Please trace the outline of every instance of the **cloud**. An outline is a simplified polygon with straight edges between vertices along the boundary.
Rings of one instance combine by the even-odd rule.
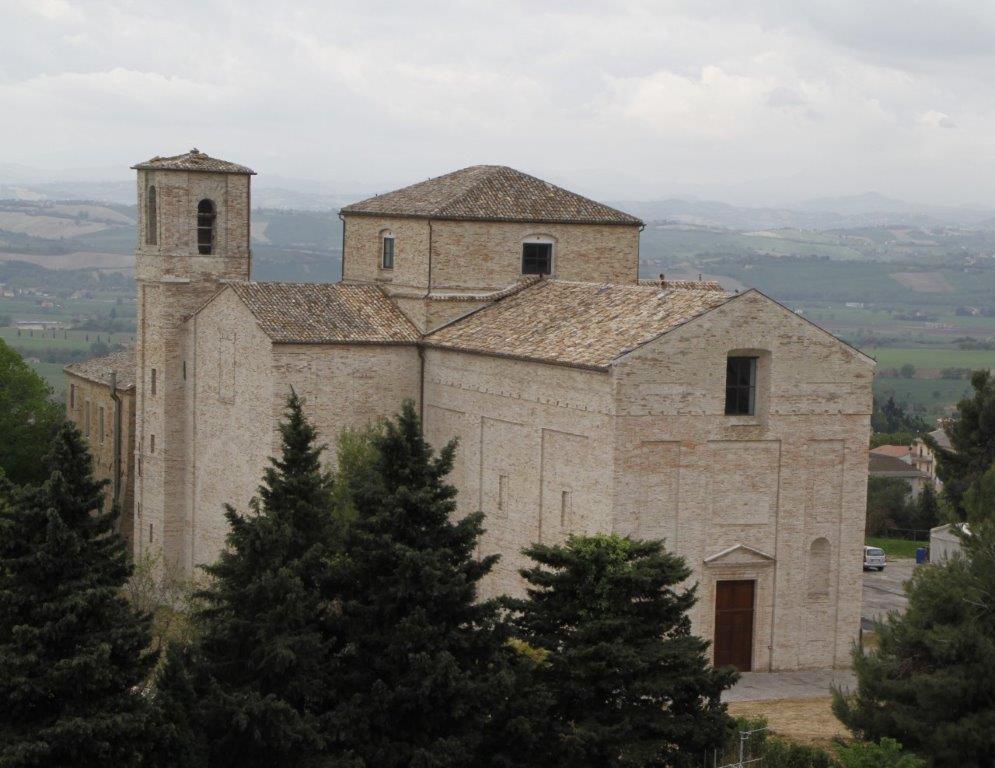
[[[23,0],[18,4],[23,8],[49,21],[66,22],[79,22],[83,20],[84,15],[81,9],[64,0]]]
[[[916,122],[922,126],[936,128],[957,128],[956,124],[947,114],[933,109],[918,115]]]
[[[651,196],[736,188],[778,199],[879,189],[886,193],[957,202],[964,188],[995,198],[995,49],[995,5],[984,0],[922,0],[913,6],[899,0],[755,0],[621,0],[610,5],[562,0],[401,3],[388,0],[302,0],[286,6],[262,0],[179,0],[165,4],[115,0],[26,0],[12,4],[0,28],[0,161],[47,167],[129,165],[139,158],[199,147],[269,173],[357,183],[381,190],[476,162],[502,162],[559,180],[594,179],[584,191],[600,196]]]
[[[668,135],[709,136],[730,138],[742,132],[747,123],[752,121],[754,111],[771,85],[762,79],[729,74],[718,66],[708,65],[694,76],[684,76],[668,71],[657,72],[643,77],[610,79],[614,96],[605,108],[658,129]]]

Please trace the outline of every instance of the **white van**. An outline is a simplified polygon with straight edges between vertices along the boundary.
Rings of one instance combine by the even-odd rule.
[[[886,564],[886,556],[884,550],[878,547],[865,546],[864,551],[863,570],[876,570],[880,571],[884,569]]]

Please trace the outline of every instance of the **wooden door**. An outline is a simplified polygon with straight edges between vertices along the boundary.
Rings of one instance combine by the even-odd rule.
[[[741,671],[750,671],[752,667],[752,651],[754,616],[755,580],[737,580],[735,581],[719,581],[716,585],[715,629],[714,640],[714,666],[732,665]]]

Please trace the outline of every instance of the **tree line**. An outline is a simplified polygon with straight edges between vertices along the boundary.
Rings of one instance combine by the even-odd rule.
[[[709,666],[706,642],[691,633],[688,613],[696,598],[685,562],[655,542],[608,536],[573,537],[561,545],[532,545],[523,597],[482,599],[478,587],[497,559],[476,556],[484,524],[480,512],[455,520],[455,489],[445,482],[457,446],[431,450],[412,405],[376,429],[341,436],[335,473],[321,469],[321,445],[296,396],[288,401],[279,457],[272,459],[249,510],[227,509],[228,545],[196,596],[189,641],[160,648],[152,642],[152,618],[124,595],[133,564],[115,527],[117,512],[100,513],[104,484],[94,480],[92,458],[77,430],[37,404],[40,382],[32,380],[12,357],[0,357],[0,405],[15,438],[0,442],[0,766],[378,766],[700,766],[703,753],[727,745],[735,727],[720,698],[737,673]],[[829,753],[771,741],[767,766],[950,766],[995,764],[995,605],[995,382],[979,372],[949,431],[953,451],[938,449],[945,501],[968,526],[964,557],[917,571],[908,589],[910,610],[879,625],[880,649],[853,652],[859,687],[836,695],[834,710],[862,742]],[[48,457],[34,463],[23,451],[47,445]]]
[[[479,582],[493,569],[497,556],[476,557],[484,519],[479,512],[454,520],[455,489],[444,481],[452,465],[455,443],[435,453],[424,439],[412,404],[377,429],[343,438],[334,476],[321,468],[322,449],[297,397],[291,396],[281,428],[282,450],[269,466],[249,511],[227,509],[228,545],[197,595],[192,643],[170,645],[160,659],[152,649],[150,620],[121,595],[131,566],[112,513],[99,514],[103,483],[95,481],[87,447],[72,423],[60,427],[42,484],[0,485],[0,765],[339,766],[634,766],[698,764],[702,753],[725,742],[733,725],[720,698],[737,673],[709,666],[706,642],[692,635],[688,616],[696,590],[680,586],[691,574],[681,558],[664,551],[660,543],[609,536],[573,537],[562,545],[532,545],[525,597],[480,599]]]
[[[905,614],[892,614],[875,628],[880,647],[868,653],[856,646],[852,659],[859,683],[855,692],[836,691],[833,711],[860,739],[897,739],[938,768],[995,765],[995,493],[995,381],[988,371],[976,371],[971,377],[972,393],[958,403],[956,415],[946,429],[952,449],[944,449],[926,435],[937,458],[938,475],[944,483],[941,500],[961,539],[963,552],[948,561],[917,569],[905,588],[909,603]]]

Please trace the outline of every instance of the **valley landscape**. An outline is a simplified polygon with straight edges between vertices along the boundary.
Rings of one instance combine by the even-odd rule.
[[[712,278],[730,290],[759,289],[878,359],[875,393],[880,400],[892,396],[929,421],[949,413],[969,388],[969,370],[995,367],[995,212],[972,208],[920,207],[872,194],[811,202],[792,208],[744,208],[715,202],[675,199],[656,202],[621,201],[614,204],[646,220],[641,243],[641,277]],[[21,351],[58,392],[62,387],[61,365],[132,340],[135,314],[132,270],[136,205],[124,203],[131,185],[87,183],[2,184],[0,194],[17,195],[0,203],[0,336]],[[337,206],[365,196],[261,186],[251,224],[255,279],[296,282],[333,282],[339,279],[341,235]],[[30,322],[58,324],[47,328]]]

